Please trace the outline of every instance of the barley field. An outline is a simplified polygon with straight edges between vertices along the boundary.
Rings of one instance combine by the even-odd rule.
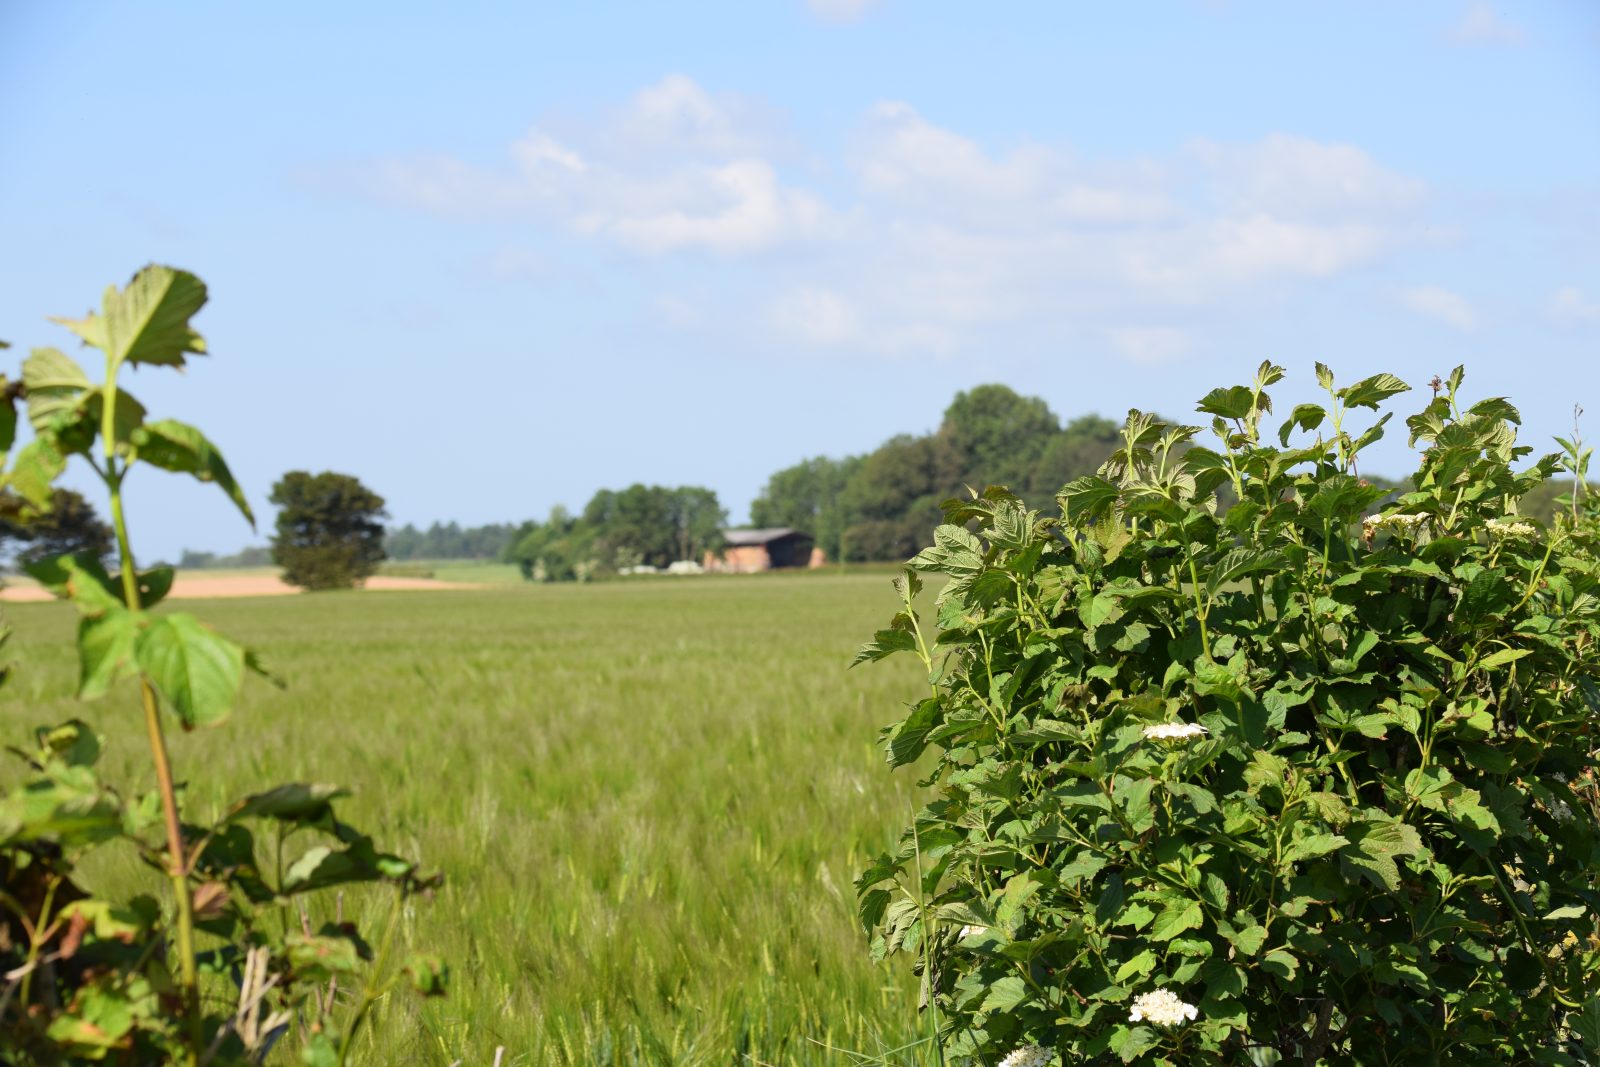
[[[498,1046],[509,1064],[817,1064],[925,1061],[927,1024],[915,1012],[915,980],[903,968],[872,965],[854,918],[852,878],[866,856],[886,847],[917,798],[913,775],[888,773],[873,738],[917,686],[915,672],[900,662],[845,670],[853,650],[894,608],[885,574],[865,573],[302,596],[179,604],[255,648],[289,687],[251,682],[232,723],[173,738],[175,765],[194,815],[216,813],[233,797],[284,780],[338,782],[354,790],[344,818],[446,875],[445,887],[402,917],[410,946],[442,955],[451,965],[451,995],[422,1003],[402,989],[384,1003],[360,1062],[489,1065]],[[86,716],[107,736],[106,777],[142,789],[151,786],[135,692],[129,687],[89,706],[74,701],[73,610],[53,603],[6,606],[14,634],[7,650],[17,669],[0,695],[0,734],[8,743],[36,724]],[[128,855],[99,853],[90,873],[103,884],[150,878]],[[389,897],[351,892],[344,907],[375,927]],[[281,1048],[274,1062],[298,1062],[296,1049]]]

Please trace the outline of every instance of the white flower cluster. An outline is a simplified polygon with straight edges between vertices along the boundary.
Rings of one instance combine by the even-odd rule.
[[[1053,1058],[1053,1052],[1040,1046],[1030,1045],[1019,1046],[1000,1061],[999,1067],[1045,1067]]]
[[[1185,723],[1164,723],[1144,727],[1142,733],[1144,738],[1148,739],[1171,740],[1187,740],[1191,738],[1204,735],[1209,732],[1204,725]]]
[[[1431,519],[1429,515],[1422,513],[1396,513],[1380,516],[1370,516],[1363,520],[1363,530],[1368,539],[1379,529],[1393,528],[1408,532],[1412,532]]]
[[[1169,990],[1162,988],[1141,995],[1134,1000],[1129,1019],[1133,1022],[1147,1021],[1158,1026],[1174,1026],[1197,1019],[1197,1008],[1182,1001]]]
[[[1518,521],[1505,521],[1497,519],[1490,519],[1487,523],[1487,528],[1492,534],[1511,537],[1532,537],[1537,533],[1536,528],[1529,523]]]
[[[1556,799],[1550,807],[1550,813],[1557,822],[1566,822],[1571,821],[1574,817],[1573,813],[1569,805],[1564,800]]]

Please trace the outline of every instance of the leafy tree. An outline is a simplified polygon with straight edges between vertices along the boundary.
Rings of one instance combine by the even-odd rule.
[[[936,794],[856,883],[875,955],[914,952],[944,1052],[964,1063],[1316,1064],[1594,1064],[1600,1055],[1600,791],[1595,778],[1600,690],[1600,521],[1576,492],[1543,528],[1517,506],[1560,466],[1581,483],[1589,453],[1575,442],[1527,466],[1515,408],[1502,398],[1467,401],[1458,368],[1406,423],[1421,463],[1400,494],[1357,476],[1357,454],[1381,435],[1389,414],[1363,420],[1408,386],[1384,373],[1341,387],[1318,365],[1325,401],[1294,406],[1282,425],[1266,426],[1281,368],[1263,363],[1253,383],[1215,390],[1200,401],[1216,441],[1135,410],[1099,474],[1074,479],[1044,513],[999,487],[947,506],[945,522],[896,583],[900,610],[860,653],[857,662],[910,653],[931,683],[882,734],[891,766],[919,765]],[[925,571],[941,580],[930,610],[919,596]]]
[[[1119,428],[1116,423],[1097,415],[1085,415],[1072,421],[1058,433],[1048,438],[1027,478],[1012,487],[1033,498],[1049,498],[1075,478],[1094,473],[1116,448],[1119,441]]]
[[[272,545],[274,562],[284,568],[284,581],[313,590],[351,588],[366,580],[384,558],[382,518],[386,516],[384,500],[352,476],[332,472],[312,473],[291,470],[273,486],[269,501],[279,508]]]
[[[1059,421],[1042,398],[1022,396],[1003,384],[985,384],[957,394],[945,412],[939,433],[950,441],[963,460],[959,478],[973,485],[1026,485],[1048,443],[1060,431]]]
[[[757,527],[791,527],[810,533],[829,559],[840,558],[840,537],[846,524],[846,516],[841,499],[849,479],[863,461],[858,456],[839,460],[818,456],[777,472],[770,477],[761,495],[752,502],[750,510],[751,523]]]
[[[852,521],[842,535],[841,559],[868,560],[904,557],[923,545],[927,529],[938,520],[940,502],[953,494],[960,484],[964,458],[946,435],[913,436],[903,435],[891,440],[864,458],[847,483],[842,498],[843,509]]]
[[[46,509],[36,511],[12,491],[0,492],[0,553],[24,566],[55,556],[84,554],[103,563],[111,556],[113,544],[113,532],[84,497],[73,490],[54,488]]]

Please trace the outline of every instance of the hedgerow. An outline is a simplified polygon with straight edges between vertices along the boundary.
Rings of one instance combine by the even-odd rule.
[[[1600,706],[1600,542],[1590,513],[1575,501],[1546,529],[1517,514],[1517,501],[1564,464],[1582,486],[1582,448],[1529,462],[1515,408],[1502,397],[1466,404],[1459,368],[1406,423],[1422,457],[1405,491],[1364,482],[1357,461],[1390,421],[1384,405],[1409,387],[1385,373],[1342,387],[1318,364],[1326,403],[1296,405],[1274,433],[1267,426],[1281,368],[1264,363],[1252,384],[1214,390],[1198,404],[1216,438],[1133,411],[1106,466],[1062,489],[1058,510],[1042,515],[1000,487],[945,506],[946,523],[896,582],[902,609],[859,653],[858,662],[909,653],[927,667],[928,691],[883,733],[891,766],[925,765],[935,797],[858,881],[860,914],[876,955],[913,955],[943,1054],[965,1063],[1547,1064],[1600,1061],[1600,1014],[1594,721]],[[918,598],[925,573],[941,582],[930,618]]]

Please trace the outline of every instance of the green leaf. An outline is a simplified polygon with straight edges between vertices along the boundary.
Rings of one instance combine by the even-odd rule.
[[[1531,654],[1533,650],[1523,649],[1508,649],[1500,650],[1486,657],[1477,663],[1478,669],[1490,670],[1507,665]]]
[[[1348,839],[1339,835],[1328,833],[1316,833],[1294,841],[1286,851],[1283,857],[1285,863],[1291,863],[1323,856],[1336,851],[1349,843]]]
[[[1221,387],[1211,390],[1197,405],[1198,411],[1232,419],[1243,419],[1250,414],[1253,404],[1253,393],[1248,387],[1240,385],[1229,387]]]
[[[427,954],[413,954],[407,962],[405,970],[410,979],[413,990],[425,997],[433,997],[444,996],[447,992],[449,972],[448,968],[438,956]]]
[[[94,388],[88,376],[74,360],[53,347],[35,348],[22,366],[22,380],[26,389],[29,420],[36,430],[50,427],[58,417],[74,413],[87,392]]]
[[[19,452],[11,470],[4,479],[35,511],[48,511],[53,495],[53,483],[66,469],[66,458],[52,434],[37,436]]]
[[[228,716],[243,679],[244,654],[241,647],[211,630],[190,614],[176,613],[155,618],[137,640],[137,664],[187,729],[222,721]]]
[[[1123,1030],[1124,1037],[1120,1034],[1121,1040],[1113,1039],[1113,1048],[1123,1063],[1130,1064],[1160,1043],[1160,1035],[1152,1028],[1144,1026]]]
[[[1203,921],[1203,912],[1199,902],[1188,897],[1169,901],[1153,922],[1148,933],[1150,940],[1160,942],[1169,940],[1186,930],[1198,927]]]
[[[1298,971],[1298,959],[1286,951],[1279,949],[1268,953],[1261,961],[1261,969],[1267,973],[1274,975],[1287,981],[1292,981]]]
[[[104,694],[115,681],[129,674],[134,664],[136,639],[139,631],[138,617],[119,605],[115,609],[80,619],[78,633],[80,672],[78,697],[85,700],[94,699]]]
[[[189,320],[207,301],[206,287],[194,274],[152,264],[140,270],[121,292],[111,285],[104,293],[101,313],[93,313],[81,320],[55,319],[91,345],[105,352],[113,367],[122,363],[184,366],[186,353],[202,354],[207,350],[202,338],[189,324]]]
[[[315,822],[327,814],[332,800],[351,795],[343,787],[322,783],[296,783],[282,785],[262,793],[252,795],[238,802],[224,820],[229,822],[246,818],[269,818],[289,822]]]
[[[1376,410],[1381,402],[1390,397],[1409,390],[1410,386],[1392,374],[1381,373],[1369,377],[1338,391],[1337,395],[1350,407],[1365,407]]]
[[[1099,476],[1091,475],[1078,478],[1067,484],[1058,495],[1058,499],[1069,522],[1077,526],[1101,520],[1109,515],[1112,507],[1118,498],[1120,491],[1115,484]]]
[[[1416,855],[1421,851],[1422,845],[1420,836],[1415,828],[1403,823],[1383,821],[1372,821],[1351,826],[1350,835],[1356,847],[1341,852],[1341,858],[1381,887],[1391,892],[1398,890],[1400,884],[1398,867],[1394,857]]]
[[[24,564],[25,571],[53,594],[72,601],[81,614],[92,618],[124,608],[121,590],[98,559],[88,553],[52,557]]]
[[[300,1058],[302,1067],[341,1067],[335,1036],[325,1029],[313,1034],[302,1050]]]
[[[254,527],[254,518],[250,506],[219,451],[197,428],[173,420],[163,420],[143,425],[132,432],[131,439],[137,451],[137,458],[164,470],[192,474],[202,482],[214,482],[223,489]]]
[[[1600,993],[1588,998],[1579,1010],[1568,1015],[1569,1024],[1584,1045],[1592,1052],[1600,1052]]]
[[[1314,431],[1327,417],[1326,411],[1318,404],[1298,404],[1292,411],[1289,419],[1282,424],[1279,431],[1280,443],[1286,447],[1293,431],[1297,428]]]

